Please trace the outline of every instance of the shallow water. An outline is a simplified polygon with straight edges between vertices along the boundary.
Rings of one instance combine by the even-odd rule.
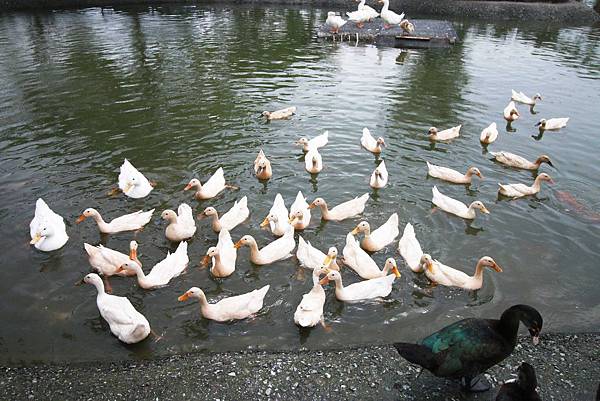
[[[450,49],[419,51],[316,41],[314,32],[327,10],[193,7],[172,6],[153,8],[92,9],[34,14],[5,14],[0,17],[0,230],[3,246],[0,275],[1,363],[141,358],[193,350],[318,348],[417,339],[447,323],[466,316],[497,316],[508,306],[519,302],[534,305],[544,314],[546,330],[575,331],[598,330],[600,318],[599,228],[593,213],[600,212],[597,153],[599,149],[597,109],[600,90],[600,29],[454,21],[462,41]],[[258,227],[279,191],[290,205],[298,189],[311,199],[321,195],[333,205],[367,191],[372,196],[363,217],[376,227],[398,211],[402,228],[410,220],[424,249],[442,261],[470,273],[481,255],[491,255],[504,269],[503,273],[486,272],[483,289],[473,292],[429,286],[427,280],[410,272],[397,253],[396,244],[373,256],[380,265],[390,255],[398,258],[402,275],[385,301],[350,305],[337,302],[329,289],[325,317],[334,330],[298,330],[291,317],[302,294],[310,290],[310,272],[302,272],[294,258],[259,268],[248,263],[248,249],[239,251],[236,273],[221,281],[196,267],[205,250],[217,241],[205,220],[189,247],[190,272],[156,291],[142,291],[132,279],[112,278],[114,294],[127,296],[164,338],[126,347],[112,336],[96,309],[94,288],[73,285],[90,270],[82,242],[99,243],[123,251],[134,234],[128,233],[101,237],[91,220],[75,226],[74,220],[85,207],[96,207],[108,218],[143,208],[157,210],[151,223],[136,237],[146,271],[174,248],[166,241],[159,212],[187,201],[198,211],[211,204],[223,212],[240,196],[248,195],[252,218],[232,232],[234,240],[250,232],[262,246],[273,238]],[[482,128],[496,120],[501,136],[488,150],[506,150],[532,158],[546,152],[558,168],[543,167],[557,182],[536,197],[515,201],[497,200],[496,182],[529,182],[533,174],[495,165],[477,139]],[[271,283],[264,310],[254,319],[224,325],[201,319],[195,303],[178,303],[176,297],[193,285],[203,288],[210,300],[244,292]],[[39,196],[67,220],[70,241],[59,251],[44,254],[29,246],[28,225]],[[144,200],[107,196],[125,157],[159,186]],[[465,201],[482,200],[492,212],[469,223],[431,208],[431,187],[436,184],[444,193]],[[371,191],[367,180],[377,161],[358,145],[363,125],[390,143],[383,156],[390,172],[390,184],[384,190]],[[204,180],[221,165],[229,182],[241,188],[200,204],[181,189],[193,175]],[[302,153],[292,143],[299,137],[316,135],[329,129],[330,143],[322,152],[326,169],[315,178],[303,170]],[[318,215],[302,236],[323,250],[334,244],[342,251],[345,235],[360,219],[319,224]],[[469,165],[478,165],[486,179],[469,187],[448,185],[426,176],[425,160],[463,170]],[[541,92],[544,98],[532,116],[526,106],[518,106],[523,116],[508,134],[501,113],[508,101],[511,87],[529,94]],[[443,128],[463,123],[462,137],[449,144],[430,145],[425,134],[432,124]],[[275,177],[265,185],[252,177],[251,164],[261,147],[273,162]],[[572,117],[567,128],[535,139],[534,123],[541,117]],[[264,123],[259,112],[296,104],[299,114],[289,121]],[[345,284],[358,280],[351,270],[343,271]],[[564,200],[577,199],[581,208]]]

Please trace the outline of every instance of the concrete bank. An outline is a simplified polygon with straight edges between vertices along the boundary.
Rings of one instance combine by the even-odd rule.
[[[399,357],[391,346],[376,346],[334,351],[269,352],[248,352],[181,355],[142,362],[91,363],[67,365],[47,365],[18,368],[0,368],[0,393],[5,400],[69,400],[73,399],[98,400],[183,400],[187,399],[216,400],[268,399],[311,400],[430,400],[439,401],[462,400],[490,400],[495,393],[499,382],[511,378],[521,361],[529,361],[536,370],[543,400],[582,401],[594,400],[600,377],[600,334],[544,334],[538,347],[533,346],[529,338],[522,337],[513,355],[490,371],[490,380],[496,387],[489,392],[475,395],[462,393],[454,382],[437,378],[425,371],[417,378],[417,369]]]
[[[471,18],[495,20],[514,20],[551,21],[563,23],[591,23],[600,21],[600,16],[589,7],[576,0],[569,0],[559,3],[507,1],[423,0],[390,0],[390,8],[404,11],[409,15],[428,16],[440,18]],[[0,11],[37,9],[76,8],[99,6],[117,6],[136,4],[144,5],[155,4],[209,4],[213,3],[224,4],[213,0],[202,1],[194,0],[0,0]],[[287,6],[297,6],[334,7],[344,9],[351,8],[347,0],[237,0],[231,4],[280,5]]]

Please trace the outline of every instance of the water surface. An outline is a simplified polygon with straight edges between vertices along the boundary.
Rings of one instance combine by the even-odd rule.
[[[316,41],[314,31],[328,10],[168,6],[160,7],[3,14],[0,18],[0,230],[2,245],[0,279],[1,363],[141,358],[193,350],[328,348],[415,339],[463,316],[496,316],[513,303],[528,303],[542,310],[548,331],[598,330],[600,315],[598,227],[600,166],[595,161],[600,145],[597,116],[600,90],[600,31],[596,28],[454,22],[462,41],[450,49],[422,51]],[[94,206],[108,218],[143,208],[157,208],[153,221],[136,237],[146,270],[175,248],[166,241],[159,212],[187,201],[198,211],[211,204],[222,212],[243,195],[248,196],[252,218],[232,233],[234,240],[250,232],[262,246],[273,238],[258,227],[279,191],[290,205],[298,189],[311,199],[321,195],[333,205],[367,191],[371,197],[363,217],[376,227],[398,211],[402,228],[411,221],[424,248],[441,261],[471,273],[479,256],[490,255],[505,269],[501,274],[486,272],[484,287],[476,292],[434,287],[400,262],[402,276],[385,302],[340,304],[329,290],[324,314],[334,331],[297,329],[291,317],[302,295],[310,289],[310,274],[300,269],[295,258],[262,267],[250,265],[246,248],[238,254],[237,271],[226,280],[217,280],[195,266],[216,237],[204,220],[189,247],[190,272],[157,291],[143,291],[131,279],[113,278],[114,294],[127,296],[165,339],[126,347],[111,335],[96,309],[94,288],[73,285],[89,271],[83,241],[124,251],[133,233],[101,237],[92,221],[77,225],[73,222],[83,209]],[[488,150],[506,150],[532,158],[546,152],[558,168],[543,167],[557,182],[536,196],[516,201],[497,200],[497,182],[530,182],[534,175],[496,165],[477,140],[481,129],[496,120],[501,136]],[[200,318],[196,304],[177,302],[177,296],[192,286],[202,287],[210,300],[240,293],[271,283],[264,310],[253,320],[220,325]],[[28,225],[39,196],[67,220],[70,242],[60,251],[42,254],[28,245]],[[108,196],[125,157],[159,185],[143,200]],[[431,209],[431,187],[437,184],[443,192],[467,202],[480,198],[492,212],[470,223]],[[371,191],[367,179],[378,161],[358,145],[363,125],[390,143],[383,156],[392,177],[384,190]],[[207,178],[219,165],[239,191],[227,191],[212,201],[198,203],[181,190],[191,177]],[[304,172],[301,152],[292,143],[299,137],[316,135],[329,129],[331,142],[322,152],[326,169],[315,178]],[[346,234],[359,220],[321,223],[316,218],[302,236],[323,250],[334,244],[341,252]],[[486,179],[469,187],[449,185],[426,177],[425,160],[462,170],[473,164],[481,169]],[[507,133],[501,114],[513,89],[544,95],[535,115],[520,105],[523,118]],[[432,124],[443,128],[463,123],[462,137],[449,144],[430,145],[425,134]],[[276,175],[266,184],[252,177],[251,163],[261,147],[272,160]],[[567,129],[535,138],[534,123],[541,117],[572,117]],[[291,121],[266,123],[258,116],[261,111],[296,104],[299,113]],[[395,244],[373,256],[380,265],[389,256],[398,257]],[[345,284],[358,279],[346,269]]]

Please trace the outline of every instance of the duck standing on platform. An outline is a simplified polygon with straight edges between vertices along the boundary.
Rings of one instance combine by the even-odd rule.
[[[349,20],[354,22],[356,24],[357,28],[361,29],[364,27],[364,23],[368,21],[370,18],[370,13],[363,9],[351,12],[347,12],[346,15],[347,15]]]
[[[489,383],[485,383],[480,374],[510,356],[516,345],[520,321],[527,327],[535,345],[539,343],[539,334],[542,328],[543,320],[539,312],[531,306],[525,305],[515,305],[505,310],[499,319],[467,318],[454,323],[423,339],[420,344],[400,343],[393,344],[401,356],[411,362],[423,367],[439,377],[460,379],[463,387],[470,391],[485,391],[489,389]]]
[[[379,3],[384,3],[380,13],[381,17],[384,21],[384,29],[388,29],[395,25],[399,25],[403,22],[405,14],[398,14],[393,11],[389,10],[389,0],[379,0]]]
[[[359,4],[357,8],[358,11],[364,11],[369,17],[368,21],[371,21],[376,18],[379,17],[379,13],[376,10],[369,6],[365,4],[365,0],[356,0],[360,3]]]
[[[334,11],[329,11],[328,14],[325,24],[329,27],[331,33],[335,33],[333,34],[339,33],[339,29],[348,22],[342,18],[342,17],[333,12]]]

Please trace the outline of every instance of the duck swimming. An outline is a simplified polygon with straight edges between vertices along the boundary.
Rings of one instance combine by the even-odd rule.
[[[36,249],[46,252],[54,251],[61,248],[65,245],[69,238],[66,232],[66,227],[63,218],[51,210],[47,204],[39,197],[36,202],[36,206],[34,216],[30,223],[30,233],[31,239],[30,244],[34,245]]]

